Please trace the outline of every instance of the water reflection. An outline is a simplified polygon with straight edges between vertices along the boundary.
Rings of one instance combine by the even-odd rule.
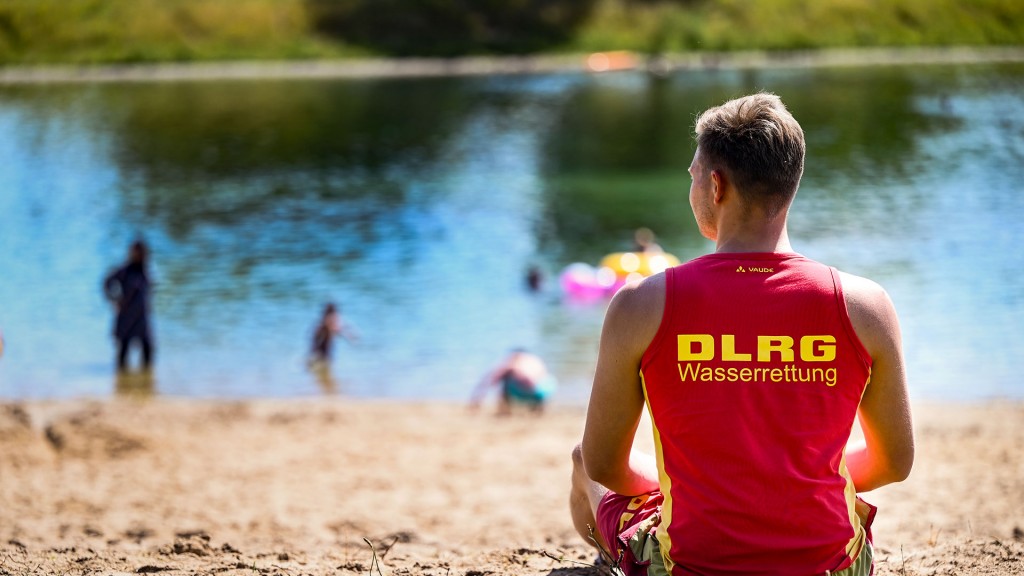
[[[546,249],[564,251],[560,256],[595,263],[603,254],[628,249],[634,229],[641,227],[653,228],[675,246],[686,245],[696,251],[700,242],[690,219],[686,197],[689,181],[686,171],[692,151],[693,99],[675,90],[672,81],[652,76],[631,75],[599,77],[575,85],[570,89],[544,144],[543,167],[551,233],[544,243]]]
[[[332,368],[329,362],[319,361],[309,363],[309,371],[314,377],[322,393],[329,396],[338,395],[341,391],[341,386],[338,380],[335,376]]]
[[[114,387],[115,394],[122,397],[141,398],[146,398],[154,396],[157,390],[156,380],[154,374],[151,370],[133,371],[119,370],[115,372]]]
[[[0,396],[105,394],[110,380],[97,384],[96,360],[109,358],[109,314],[98,291],[102,274],[130,239],[143,232],[153,248],[155,332],[162,351],[157,371],[161,393],[206,396],[340,394],[463,399],[492,359],[515,345],[543,352],[569,401],[586,399],[604,304],[564,302],[553,279],[570,262],[596,263],[604,254],[628,249],[635,228],[651,227],[666,250],[686,260],[710,249],[692,222],[687,200],[694,114],[742,93],[765,88],[780,94],[804,126],[808,141],[807,169],[792,217],[791,234],[798,251],[879,281],[891,292],[903,317],[912,381],[926,395],[1024,394],[1007,359],[1024,348],[1024,334],[1011,320],[1024,313],[1020,219],[1024,214],[1024,68],[1017,66],[682,72],[663,78],[638,73],[403,80],[198,82],[0,88],[0,151],[8,165],[0,174],[0,303],[0,322],[10,343],[0,368]],[[340,301],[363,337],[327,372],[310,372],[306,364],[309,310],[326,301]],[[538,294],[523,284],[531,268],[546,278]],[[979,373],[976,356],[990,357]]]

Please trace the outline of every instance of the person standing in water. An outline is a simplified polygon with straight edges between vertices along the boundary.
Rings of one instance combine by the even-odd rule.
[[[137,342],[141,350],[141,365],[144,370],[149,370],[153,364],[154,348],[150,318],[151,282],[148,271],[148,246],[141,240],[135,240],[130,247],[127,262],[106,277],[103,286],[106,297],[114,304],[116,311],[113,331],[117,344],[117,368],[122,371],[127,368],[129,351],[133,343]]]

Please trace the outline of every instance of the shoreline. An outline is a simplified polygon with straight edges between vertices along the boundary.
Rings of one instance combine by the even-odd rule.
[[[852,48],[788,51],[691,52],[648,57],[642,54],[623,51],[583,54],[493,57],[429,58],[387,58],[275,61],[237,61],[169,63],[75,65],[22,65],[0,66],[0,85],[20,84],[234,80],[289,79],[361,79],[543,74],[556,73],[600,73],[618,71],[646,71],[660,76],[683,70],[845,67],[855,66],[1014,63],[1024,62],[1024,46],[1006,47],[862,48]]]
[[[139,399],[114,397],[100,401],[52,400],[0,403],[0,574],[59,573],[265,574],[354,576],[372,573],[375,560],[385,574],[547,576],[554,574],[597,576],[605,572],[589,567],[595,555],[573,530],[567,507],[571,450],[582,434],[586,408],[553,406],[540,417],[523,412],[495,418],[492,403],[473,413],[461,402],[350,400],[344,398],[227,400],[173,398]],[[913,404],[918,455],[909,479],[863,495],[880,510],[874,525],[877,576],[1024,574],[1024,402],[993,401],[982,405],[924,402]],[[642,427],[636,445],[648,450],[653,441]]]

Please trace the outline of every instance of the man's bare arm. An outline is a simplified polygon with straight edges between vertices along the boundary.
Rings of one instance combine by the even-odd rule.
[[[616,294],[609,307],[602,332],[597,368],[590,400],[582,446],[585,469],[591,479],[620,494],[638,495],[658,488],[658,472],[653,456],[632,452],[633,440],[643,411],[644,397],[639,374],[641,357],[658,329],[664,304],[664,275],[659,275],[647,279],[638,285],[625,287]]]
[[[899,324],[895,309],[885,290],[870,280],[842,273],[841,279],[852,324],[873,361],[871,378],[861,402],[858,414],[865,441],[860,446],[851,446],[847,453],[847,467],[859,493],[905,479],[909,475],[914,459],[914,442],[911,412],[908,398]]]

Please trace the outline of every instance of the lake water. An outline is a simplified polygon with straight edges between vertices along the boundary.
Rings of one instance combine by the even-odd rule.
[[[760,88],[780,93],[805,129],[809,146],[806,174],[791,216],[790,232],[796,251],[882,283],[900,311],[912,394],[916,399],[1024,398],[1019,366],[1024,348],[1024,65],[975,65],[861,68],[685,71],[661,78],[638,72],[383,80],[273,80],[0,86],[0,325],[7,343],[0,365],[0,398],[101,397],[127,390],[174,396],[221,397],[344,395],[359,397],[462,399],[506,350],[521,345],[541,353],[561,381],[557,401],[582,404],[587,398],[606,303],[567,300],[559,292],[557,273],[572,262],[596,263],[603,254],[628,248],[633,228],[649,226],[667,250],[686,260],[713,248],[696,232],[686,199],[694,115],[711,105]],[[152,246],[157,363],[152,381],[116,377],[113,368],[112,311],[101,295],[100,282],[140,233]],[[303,363],[313,325],[325,301],[336,301],[361,338],[354,345],[339,341],[331,375],[309,373]],[[524,289],[524,273],[536,264],[547,278],[540,295]]]

